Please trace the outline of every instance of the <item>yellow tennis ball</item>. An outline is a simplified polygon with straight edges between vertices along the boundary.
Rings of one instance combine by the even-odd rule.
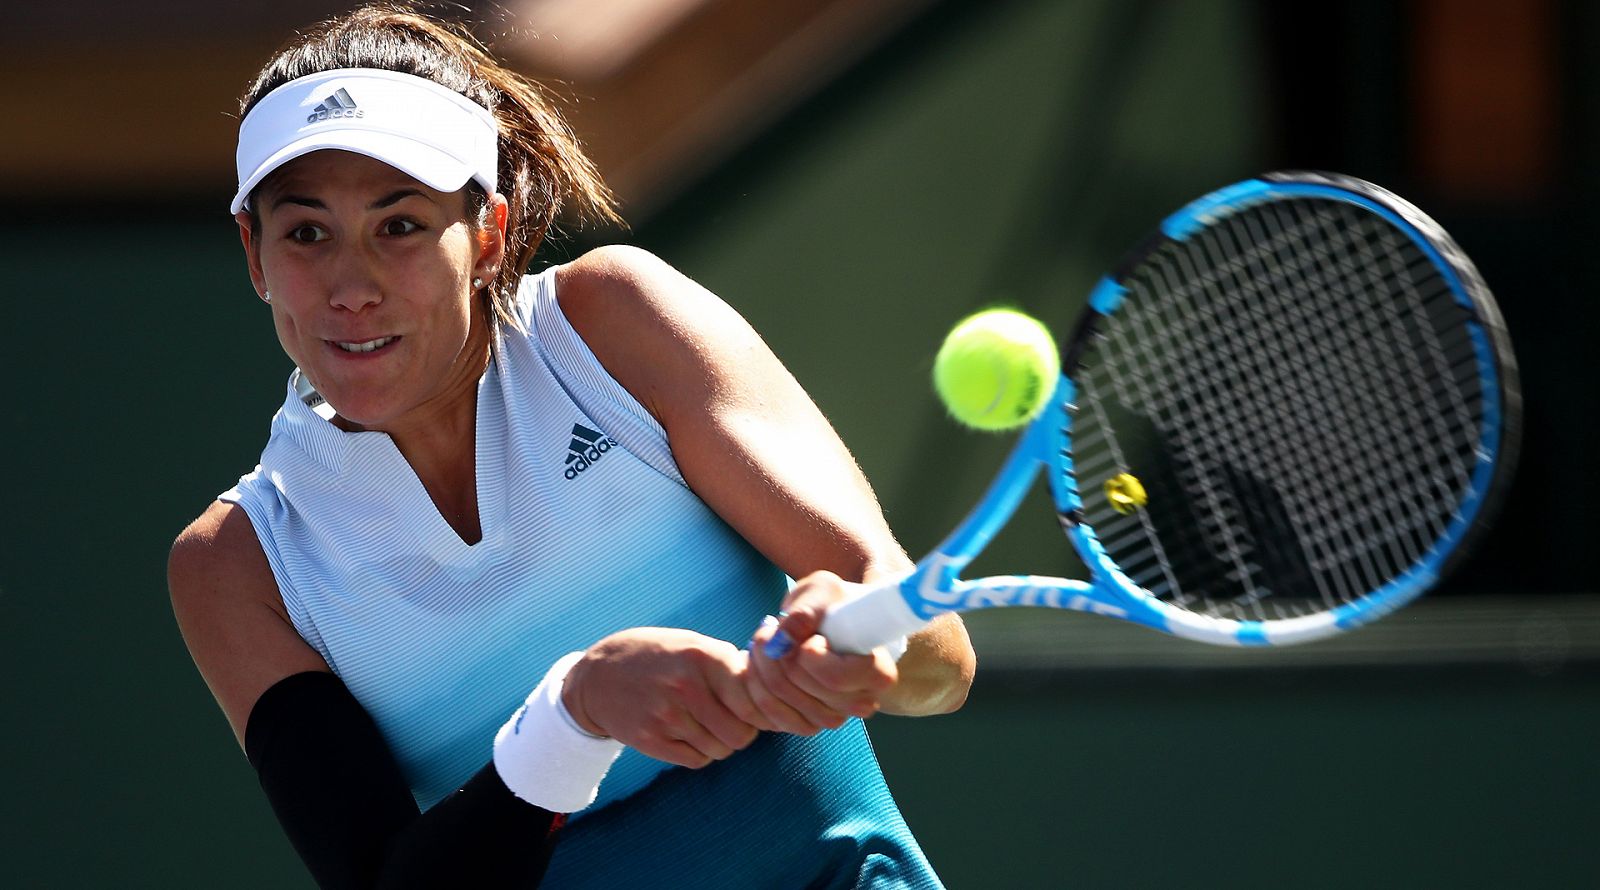
[[[950,414],[959,422],[980,430],[1001,431],[1024,425],[1044,409],[1060,375],[1060,365],[1054,338],[1040,322],[1016,310],[994,309],[978,312],[959,323],[947,336],[934,362],[934,387]]]

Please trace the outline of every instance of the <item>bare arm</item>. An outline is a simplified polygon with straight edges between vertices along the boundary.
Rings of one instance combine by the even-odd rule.
[[[327,664],[295,631],[285,610],[273,576],[246,513],[237,506],[215,501],[175,542],[169,558],[169,586],[175,615],[190,653],[242,746],[249,713],[263,692],[287,676],[306,671],[329,671]]]
[[[843,595],[843,584],[889,578],[909,571],[911,564],[891,533],[867,481],[827,420],[755,331],[723,301],[650,254],[632,248],[612,247],[594,251],[558,271],[558,295],[565,314],[605,367],[666,429],[675,459],[692,489],[755,547],[804,586],[840,587],[821,596]],[[948,615],[915,636],[898,666],[898,680],[879,699],[886,712],[917,715],[953,711],[964,702],[976,662],[960,618]]]

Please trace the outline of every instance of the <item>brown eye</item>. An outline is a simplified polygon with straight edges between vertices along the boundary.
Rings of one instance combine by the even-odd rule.
[[[415,231],[420,228],[414,221],[403,219],[395,219],[387,222],[384,227],[384,231],[386,235],[397,236],[405,235]]]
[[[306,224],[297,227],[291,231],[290,238],[301,243],[311,243],[327,239],[326,233],[317,226]]]

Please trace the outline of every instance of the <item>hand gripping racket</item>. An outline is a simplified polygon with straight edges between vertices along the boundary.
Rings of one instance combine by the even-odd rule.
[[[868,652],[945,612],[1020,605],[1072,609],[1134,621],[1185,638],[1224,645],[1284,645],[1326,637],[1367,623],[1411,601],[1439,580],[1486,522],[1515,462],[1520,404],[1515,363],[1498,309],[1472,264],[1440,226],[1409,203],[1367,182],[1331,174],[1277,173],[1225,187],[1180,209],[1096,286],[1062,353],[1062,374],[1049,407],[1028,425],[984,497],[958,527],[905,578],[830,609],[820,630],[839,651]],[[1009,519],[1040,470],[1046,473],[1060,524],[1090,573],[1088,581],[1031,575],[962,579],[959,574]]]

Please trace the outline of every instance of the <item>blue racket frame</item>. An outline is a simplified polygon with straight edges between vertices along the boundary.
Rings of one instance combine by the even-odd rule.
[[[907,578],[831,609],[820,630],[838,650],[865,652],[915,630],[942,613],[1000,607],[1031,606],[1075,610],[1130,620],[1173,635],[1212,644],[1246,646],[1298,644],[1326,637],[1366,624],[1412,601],[1438,581],[1450,559],[1470,537],[1515,447],[1505,427],[1505,397],[1516,397],[1499,370],[1515,373],[1496,311],[1476,273],[1443,231],[1416,208],[1370,184],[1327,174],[1280,174],[1230,185],[1192,202],[1163,221],[1160,233],[1167,239],[1184,241],[1212,221],[1264,201],[1287,197],[1312,197],[1353,203],[1380,215],[1410,237],[1442,272],[1456,302],[1469,312],[1483,403],[1483,424],[1470,486],[1442,535],[1405,571],[1358,599],[1325,612],[1272,620],[1234,620],[1200,614],[1162,601],[1134,583],[1112,562],[1091,526],[1078,520],[1083,506],[1071,462],[1071,406],[1077,396],[1074,381],[1063,372],[1048,408],[1028,425],[980,501],[935,550],[922,559]],[[1010,519],[1041,471],[1047,471],[1050,490],[1067,536],[1092,576],[1088,581],[1045,576],[996,576],[964,581],[959,575]],[[1114,277],[1106,276],[1089,293],[1091,315],[1109,316],[1117,311],[1127,291]]]

